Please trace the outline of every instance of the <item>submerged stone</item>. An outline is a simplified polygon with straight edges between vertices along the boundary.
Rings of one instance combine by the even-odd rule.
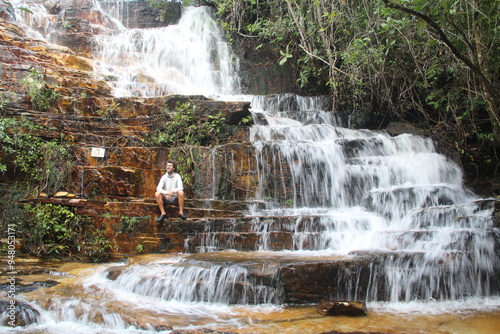
[[[366,305],[364,301],[356,301],[334,300],[322,300],[318,307],[318,311],[322,314],[326,316],[367,316],[367,310]]]

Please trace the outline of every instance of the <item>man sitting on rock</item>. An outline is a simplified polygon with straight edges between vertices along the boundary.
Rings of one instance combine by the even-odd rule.
[[[165,208],[165,204],[170,205],[179,205],[179,218],[185,221],[186,217],[183,212],[184,202],[184,196],[183,185],[181,177],[178,173],[175,172],[176,168],[175,162],[169,159],[166,163],[166,173],[161,178],[157,187],[155,195],[156,201],[161,212],[160,216],[156,221],[160,223],[167,217]]]

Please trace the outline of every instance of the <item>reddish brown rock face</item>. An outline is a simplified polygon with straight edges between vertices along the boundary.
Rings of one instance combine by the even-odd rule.
[[[242,119],[250,115],[248,102],[213,101],[202,96],[186,96],[172,95],[150,98],[115,98],[111,96],[111,88],[106,82],[96,78],[93,73],[93,62],[90,58],[91,42],[94,33],[98,33],[93,25],[105,23],[106,18],[92,9],[92,1],[83,1],[78,5],[73,1],[63,1],[48,9],[56,23],[55,39],[61,46],[31,39],[13,23],[0,18],[0,94],[4,103],[1,116],[18,117],[22,114],[45,128],[39,133],[49,139],[61,139],[74,146],[75,163],[72,169],[70,182],[64,191],[77,197],[44,195],[33,200],[75,207],[79,214],[91,216],[95,225],[106,230],[107,237],[116,243],[116,253],[135,253],[138,244],[144,252],[183,251],[187,233],[169,225],[159,229],[155,221],[158,209],[153,199],[157,183],[164,172],[164,164],[176,147],[149,147],[143,143],[148,133],[165,128],[178,105],[188,102],[193,105],[199,118],[206,121],[212,116],[219,116],[231,125],[238,125]],[[209,210],[198,210],[192,198],[208,198],[215,195],[220,198],[245,199],[256,187],[253,147],[247,142],[246,132],[243,126],[228,143],[214,151],[209,147],[195,147],[197,173],[184,169],[183,173],[193,173],[185,186],[188,194],[187,211],[190,219],[212,216]],[[42,73],[46,88],[57,92],[58,96],[48,110],[38,110],[21,82],[30,76],[32,69]],[[122,232],[119,227],[123,217],[139,217],[140,223],[134,231]],[[97,157],[92,155],[92,148],[103,149],[104,155]],[[177,217],[177,207],[167,209],[170,217]],[[227,169],[228,164],[238,166],[237,170]],[[216,160],[216,168],[206,162]],[[235,215],[227,211],[218,211],[222,214]],[[245,237],[249,249],[252,243]],[[57,15],[66,12],[64,19]]]

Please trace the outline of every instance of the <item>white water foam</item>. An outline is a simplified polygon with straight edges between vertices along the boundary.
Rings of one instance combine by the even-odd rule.
[[[381,268],[373,268],[371,275],[386,282],[386,298],[393,302],[418,300],[458,300],[469,297],[490,296],[490,279],[499,268],[498,258],[495,254],[495,233],[491,218],[492,206],[474,202],[478,199],[462,185],[462,170],[454,163],[436,152],[431,140],[411,135],[390,136],[383,132],[351,130],[326,124],[304,125],[295,120],[286,120],[286,112],[280,113],[279,123],[270,117],[275,114],[271,111],[268,116],[263,124],[254,126],[251,131],[251,139],[256,147],[259,170],[259,186],[256,198],[273,200],[277,205],[270,210],[253,210],[251,214],[257,216],[283,216],[296,217],[296,223],[278,228],[294,232],[294,250],[299,251],[312,251],[342,254],[376,254]],[[269,234],[278,231],[267,218],[254,228],[263,232],[258,249],[269,250]],[[367,290],[366,300],[377,300],[380,289],[375,284]],[[277,105],[273,96],[269,105]],[[260,97],[258,105],[266,105]]]
[[[207,96],[228,95],[239,94],[239,83],[237,73],[238,63],[222,32],[216,23],[207,7],[185,7],[181,18],[178,24],[160,28],[138,29],[120,29],[104,35],[96,36],[97,48],[95,54],[96,60],[96,72],[100,73],[102,77],[114,77],[113,85],[116,97],[129,96],[141,96],[150,97],[171,94],[203,95]]]

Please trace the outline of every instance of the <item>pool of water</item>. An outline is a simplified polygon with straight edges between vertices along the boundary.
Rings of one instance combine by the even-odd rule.
[[[139,295],[113,289],[104,274],[108,268],[123,264],[122,262],[101,264],[93,264],[46,261],[29,257],[22,257],[17,260],[16,282],[18,293],[16,298],[26,301],[41,313],[38,323],[23,327],[0,326],[0,333],[201,333],[326,333],[330,332],[351,333],[475,333],[480,334],[497,333],[500,326],[500,300],[493,298],[449,302],[367,303],[368,315],[363,317],[323,316],[317,310],[316,305],[299,306],[267,305],[229,305],[205,303],[184,303]],[[138,256],[130,258],[127,263],[151,263],[177,261],[183,254]],[[5,269],[2,273],[2,282],[8,278]],[[5,300],[7,295],[2,293]]]

